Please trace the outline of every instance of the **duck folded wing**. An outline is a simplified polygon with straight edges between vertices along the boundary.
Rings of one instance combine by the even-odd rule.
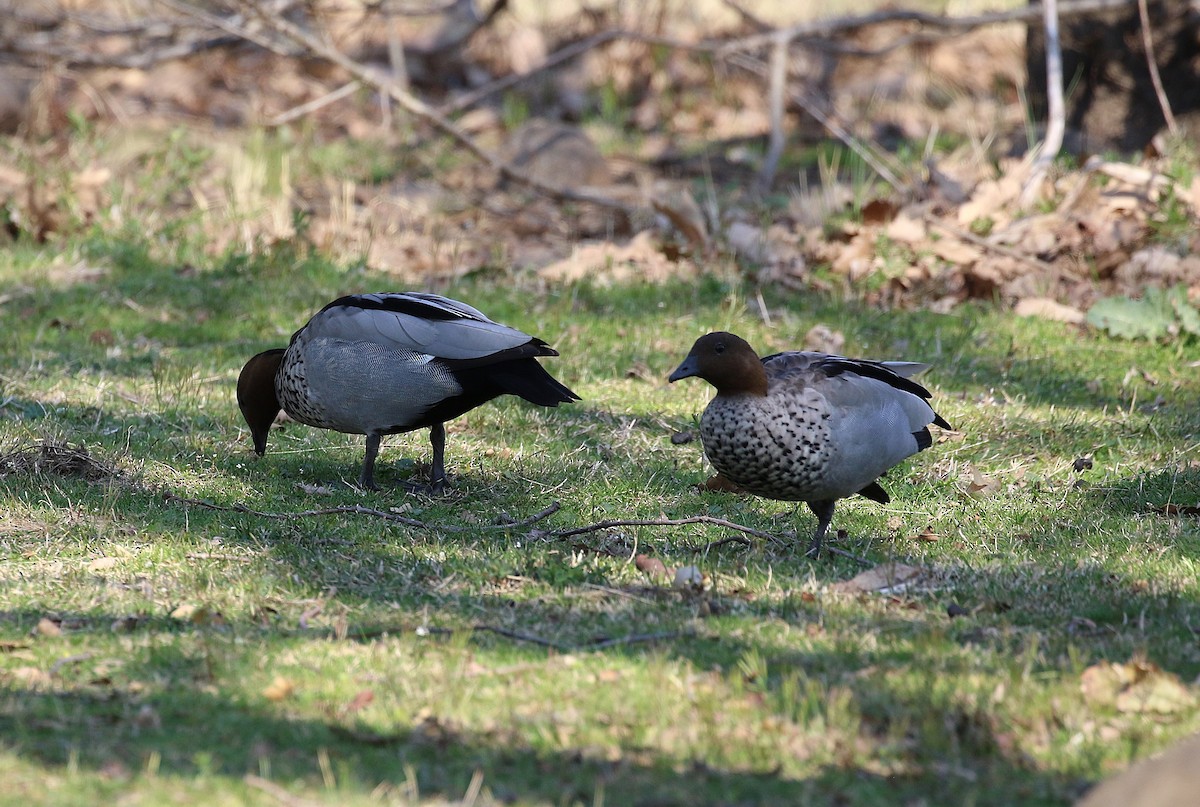
[[[528,355],[558,355],[542,342],[516,329],[494,322],[470,306],[433,295],[401,294],[371,294],[344,297],[328,305],[312,319],[307,327],[310,336],[357,342],[375,342],[397,349],[453,360],[478,359],[532,344],[535,350]]]
[[[847,396],[843,406],[867,406],[894,398],[906,411],[915,432],[931,423],[949,429],[950,425],[926,403],[932,397],[930,391],[910,378],[930,368],[926,363],[892,361],[880,362],[805,351],[794,351],[771,355],[762,360],[773,386],[777,383],[799,383],[806,386],[815,385],[823,392],[841,391]]]

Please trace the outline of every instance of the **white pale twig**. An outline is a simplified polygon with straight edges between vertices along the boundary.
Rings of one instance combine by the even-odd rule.
[[[1031,168],[1020,197],[1020,205],[1028,208],[1037,198],[1049,168],[1061,149],[1065,130],[1065,119],[1062,72],[1062,59],[1057,0],[1043,0],[1043,21],[1045,32],[1045,47],[1047,83],[1048,117],[1046,134],[1042,143],[1035,151]]]

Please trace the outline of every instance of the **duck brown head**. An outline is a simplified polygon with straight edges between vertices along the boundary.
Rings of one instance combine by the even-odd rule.
[[[698,377],[710,382],[721,395],[745,394],[766,396],[768,391],[767,375],[760,359],[752,347],[742,337],[726,332],[713,332],[699,338],[685,359],[667,379],[672,382],[689,377]]]
[[[243,367],[237,383],[237,398],[240,409],[252,435],[255,453],[261,457],[265,452],[269,430],[281,408],[275,389],[275,379],[285,351],[281,349],[272,349],[255,355]]]

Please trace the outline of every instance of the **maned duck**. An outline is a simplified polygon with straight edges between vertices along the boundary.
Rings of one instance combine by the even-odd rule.
[[[932,445],[928,424],[951,428],[929,405],[930,391],[908,378],[928,366],[909,362],[873,362],[807,351],[781,352],[761,359],[746,341],[732,333],[716,332],[700,337],[668,381],[700,376],[718,390],[701,417],[700,432],[706,455],[720,474],[753,494],[773,499],[806,502],[819,521],[807,554],[818,555],[838,499],[858,493],[883,504],[890,498],[876,480],[899,461]]]
[[[281,408],[292,418],[307,425],[366,436],[366,451],[358,485],[376,490],[373,472],[382,436],[428,427],[434,456],[429,486],[409,486],[438,493],[444,488],[445,422],[502,394],[515,394],[537,405],[553,407],[580,398],[551,376],[534,357],[559,355],[542,340],[495,322],[470,305],[435,294],[409,292],[349,295],[328,304],[292,336],[288,349],[270,349],[251,358],[241,370],[237,388],[238,404],[251,431],[255,453],[263,456],[270,427]]]

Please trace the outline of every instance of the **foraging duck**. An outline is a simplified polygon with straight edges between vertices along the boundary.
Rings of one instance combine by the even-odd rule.
[[[359,479],[360,487],[376,490],[373,472],[382,436],[428,427],[434,455],[429,485],[409,487],[437,493],[444,489],[444,423],[500,395],[513,394],[540,406],[552,407],[580,398],[548,373],[534,357],[559,355],[542,340],[494,321],[467,304],[435,294],[408,292],[349,295],[329,303],[292,336],[288,348],[267,350],[251,358],[241,370],[237,387],[238,404],[252,434],[256,454],[264,455],[270,427],[281,408],[292,418],[307,425],[366,436],[366,451]]]
[[[701,417],[700,432],[706,455],[719,473],[751,493],[771,499],[806,502],[819,521],[807,554],[818,556],[838,499],[858,493],[883,504],[890,499],[877,480],[892,466],[933,444],[928,424],[951,428],[929,405],[930,392],[909,378],[928,366],[910,362],[876,362],[806,351],[781,352],[761,359],[747,342],[732,333],[716,332],[700,337],[668,381],[700,376],[718,390]]]

